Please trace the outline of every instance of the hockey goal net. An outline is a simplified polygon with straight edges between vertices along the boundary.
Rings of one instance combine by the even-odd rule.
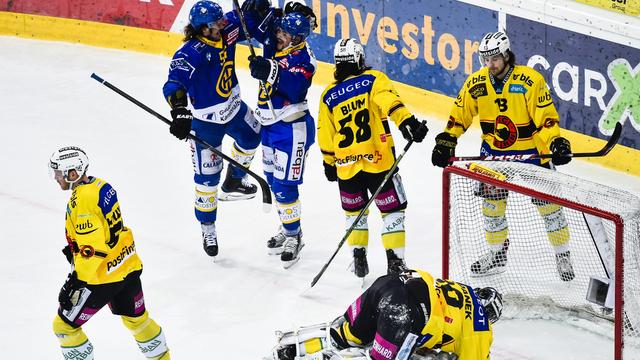
[[[625,191],[528,164],[509,162],[476,162],[472,163],[458,163],[445,169],[443,177],[443,275],[476,286],[492,286],[504,294],[506,314],[510,307],[525,307],[529,304],[545,304],[572,314],[578,312],[595,323],[604,323],[614,343],[614,359],[637,359],[640,349],[640,199]],[[557,261],[557,253],[569,250],[574,277],[562,277]],[[494,254],[505,255],[496,262],[484,262],[485,268],[479,268],[478,259]],[[508,238],[508,248],[500,248],[496,253],[496,240],[502,238]],[[553,236],[563,228],[569,230],[564,242]],[[504,204],[502,217],[494,210]],[[489,245],[487,237],[492,237],[493,246]]]

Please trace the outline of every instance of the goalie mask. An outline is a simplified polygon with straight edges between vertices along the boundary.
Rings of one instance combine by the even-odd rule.
[[[334,61],[336,65],[340,64],[349,63],[357,65],[358,70],[365,68],[365,55],[364,50],[361,44],[356,40],[352,38],[348,38],[346,39],[342,39],[336,42],[334,49]]]
[[[52,154],[49,163],[49,169],[51,177],[55,179],[60,177],[69,183],[73,183],[79,180],[86,172],[89,165],[89,161],[85,151],[78,147],[74,146],[67,146],[59,149]],[[69,181],[69,173],[71,170],[75,170],[78,176],[74,181]]]
[[[507,58],[507,52],[510,51],[510,42],[508,36],[503,32],[496,32],[494,33],[487,33],[481,40],[478,48],[479,60],[483,67],[485,63],[485,60],[490,58],[496,55],[501,55]]]
[[[500,319],[502,312],[503,306],[503,302],[502,295],[495,289],[491,287],[487,287],[483,288],[478,288],[474,289],[474,292],[477,296],[480,303],[483,307],[485,311],[485,315],[492,324],[496,322]]]

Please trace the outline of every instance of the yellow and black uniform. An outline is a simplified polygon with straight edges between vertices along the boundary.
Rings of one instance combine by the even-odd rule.
[[[374,70],[366,70],[359,74],[348,77],[342,81],[333,83],[325,89],[321,97],[318,125],[318,141],[326,167],[335,167],[339,187],[342,206],[347,216],[347,229],[353,224],[359,213],[369,200],[369,194],[374,193],[395,161],[394,143],[389,124],[389,119],[399,126],[413,117],[404,105],[389,79],[384,73]],[[384,224],[382,234],[383,247],[387,250],[388,260],[404,258],[405,237],[404,222],[404,212],[407,202],[399,173],[395,173],[382,189],[374,201],[382,214]],[[348,239],[348,244],[355,248],[362,248],[368,246],[368,228],[366,214],[355,226]]]
[[[65,230],[68,244],[72,254],[72,263],[74,270],[61,290],[59,311],[53,322],[53,329],[61,345],[64,358],[93,359],[93,346],[83,331],[81,326],[108,303],[112,313],[121,316],[123,323],[132,333],[145,357],[158,360],[170,360],[169,352],[161,327],[151,318],[146,310],[140,277],[142,270],[142,263],[137,254],[131,230],[124,226],[116,191],[102,179],[90,177],[89,181],[75,185],[66,210]]]
[[[471,75],[466,81],[454,102],[446,128],[444,132],[458,139],[469,127],[477,116],[483,133],[482,138],[481,155],[514,155],[547,154],[551,153],[550,146],[553,141],[560,138],[559,116],[555,107],[548,87],[542,75],[528,66],[512,65],[502,81],[489,74],[488,68],[484,67]],[[485,237],[493,252],[506,251],[508,235],[507,221],[505,216],[507,192],[503,192],[501,196],[484,196],[482,211],[485,218]],[[558,254],[567,252],[570,235],[568,226],[560,206],[543,201],[535,201],[536,208],[544,219],[549,241]],[[550,160],[546,159],[530,159],[525,161],[552,169]],[[473,273],[484,274],[485,270],[479,263],[472,267]]]
[[[560,135],[559,118],[547,85],[541,74],[527,66],[513,65],[502,81],[489,74],[487,66],[469,76],[459,93],[452,108],[445,132],[457,138],[467,130],[477,115],[483,134],[482,154],[493,155],[520,154],[550,154],[550,143]],[[542,164],[546,163],[550,159],[543,159]]]
[[[368,348],[370,358],[376,360],[407,358],[419,349],[437,349],[456,354],[460,360],[484,360],[489,358],[493,338],[492,325],[479,297],[470,286],[449,280],[434,279],[429,273],[420,270],[406,272],[399,275],[387,275],[379,278],[359,297],[350,305],[344,314],[345,321],[332,329],[332,339],[338,349],[350,347],[364,347]],[[312,338],[301,344],[307,354],[320,351],[327,346]]]

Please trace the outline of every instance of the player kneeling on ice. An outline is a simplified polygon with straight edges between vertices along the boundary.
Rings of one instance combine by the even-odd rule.
[[[396,124],[407,141],[421,142],[426,136],[428,128],[417,120],[404,105],[389,79],[385,74],[366,65],[364,49],[356,39],[340,39],[334,47],[335,81],[325,89],[321,97],[318,125],[318,141],[323,157],[323,163],[327,180],[338,182],[342,207],[346,214],[346,228],[351,228],[361,211],[366,211],[347,238],[353,252],[353,270],[357,277],[363,278],[369,271],[366,257],[368,241],[367,210],[365,206],[369,200],[369,196],[382,186],[375,202],[383,216],[382,240],[387,256],[389,273],[404,269],[404,252],[405,246],[404,213],[407,206],[407,201],[399,173],[395,173],[386,184],[381,184],[395,162],[394,144],[389,125],[389,119]]]
[[[67,244],[62,251],[72,266],[72,270],[60,291],[58,313],[53,322],[53,329],[60,343],[64,359],[94,359],[93,347],[82,329],[82,325],[103,307],[108,304],[113,314],[120,315],[124,324],[132,333],[141,351],[147,359],[169,360],[170,356],[163,331],[146,311],[140,277],[143,265],[137,254],[131,230],[124,226],[116,191],[104,180],[86,174],[89,163],[86,153],[78,147],[64,147],[53,153],[49,163],[50,171],[62,190],[73,190],[66,211],[65,228]]]
[[[471,360],[488,359],[493,339],[492,325],[500,318],[503,306],[501,294],[491,287],[474,289],[467,285],[448,280],[434,279],[429,273],[419,270],[408,270],[399,274],[393,274],[380,277],[359,297],[350,305],[344,314],[331,323],[304,327],[292,332],[278,333],[278,343],[273,350],[271,360],[313,359],[373,359],[377,360],[400,359],[450,359]]]
[[[265,48],[265,57],[258,56],[249,58],[251,75],[262,82],[257,108],[255,114],[262,124],[263,169],[276,201],[281,224],[278,233],[267,241],[268,254],[279,255],[284,267],[288,268],[298,261],[300,252],[304,245],[301,228],[301,204],[299,200],[299,186],[302,182],[307,153],[315,138],[315,124],[308,107],[306,96],[316,69],[316,60],[306,41],[311,29],[310,19],[316,19],[310,8],[298,3],[284,7],[284,17],[275,19],[274,23],[270,25],[273,30],[276,49],[273,59],[269,55],[269,47]]]
[[[547,159],[533,159],[525,161],[553,170],[555,165],[563,165],[570,161],[571,146],[568,140],[560,136],[559,116],[554,105],[549,89],[542,75],[528,66],[516,65],[515,54],[511,51],[509,38],[504,32],[487,33],[480,42],[478,51],[483,68],[470,75],[463,86],[452,108],[446,129],[436,137],[436,143],[432,155],[432,165],[443,167],[449,166],[449,159],[454,156],[458,138],[470,127],[474,118],[478,115],[483,134],[480,152],[482,156],[553,154],[552,162]],[[503,270],[507,263],[507,255],[510,244],[506,211],[508,192],[481,184],[476,194],[484,198],[482,212],[485,218],[485,235],[490,251],[470,266],[473,275],[486,275]],[[569,244],[570,236],[568,225],[561,207],[543,200],[532,199],[533,203],[544,220],[548,238],[555,251],[558,275],[562,281],[570,281],[575,277],[570,258]]]
[[[231,157],[245,167],[249,167],[260,141],[260,125],[249,108],[241,99],[240,88],[235,72],[235,51],[237,42],[245,40],[238,16],[233,12],[224,13],[221,7],[213,1],[204,0],[194,3],[189,14],[189,21],[184,30],[184,44],[174,55],[170,65],[168,79],[163,88],[163,93],[171,108],[172,123],[169,131],[179,139],[185,139],[192,130],[200,138],[220,150],[223,138],[226,134],[234,139]],[[195,195],[195,216],[201,224],[204,250],[210,256],[217,256],[219,248],[215,224],[217,217],[217,201],[253,198],[257,191],[256,185],[250,183],[243,169],[229,165],[224,182],[221,187],[222,192],[218,195],[218,186],[223,166],[222,159],[205,146],[192,140],[191,145],[194,169]],[[249,27],[257,38],[265,34],[258,32],[258,25],[270,12],[268,0],[246,0],[242,6]]]

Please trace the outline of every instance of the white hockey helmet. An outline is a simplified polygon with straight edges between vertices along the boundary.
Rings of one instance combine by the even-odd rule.
[[[336,42],[334,49],[334,61],[336,65],[340,63],[353,63],[357,65],[361,70],[365,65],[365,55],[364,50],[362,46],[356,39],[350,38],[340,39],[340,40]]]
[[[89,165],[89,161],[85,151],[78,147],[74,146],[69,146],[67,147],[63,147],[56,151],[52,154],[49,163],[49,169],[52,177],[61,176],[69,183],[73,183],[80,179],[86,172]],[[70,170],[75,170],[78,175],[77,179],[73,181],[69,180],[68,176]]]
[[[484,65],[484,59],[489,58],[496,55],[501,55],[506,56],[508,51],[510,50],[510,42],[508,36],[503,32],[498,31],[494,33],[488,33],[481,39],[478,50],[479,58],[481,65]]]

